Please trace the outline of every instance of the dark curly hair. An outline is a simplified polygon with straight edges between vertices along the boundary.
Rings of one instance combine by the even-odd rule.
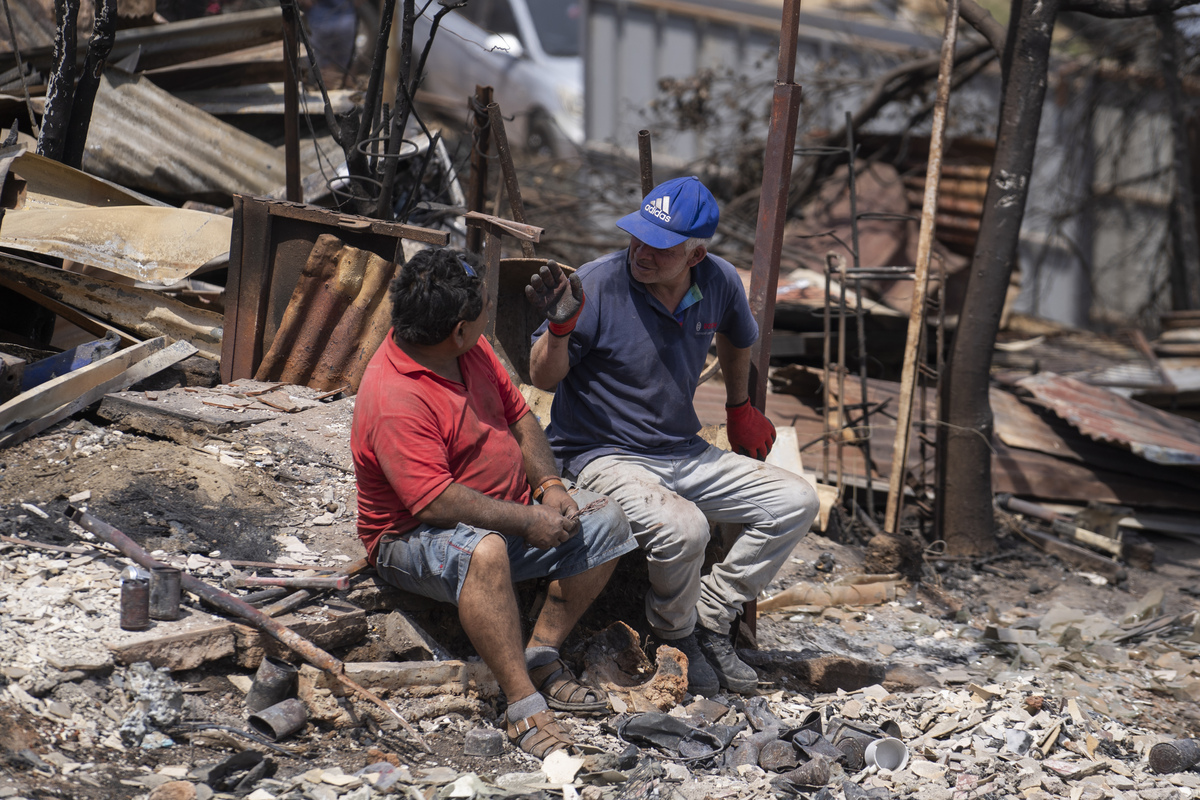
[[[476,256],[449,249],[427,249],[419,252],[402,267],[389,286],[389,295],[392,302],[392,322],[395,337],[407,343],[425,346],[436,345],[449,337],[458,322],[475,320],[484,308],[484,291],[480,265]],[[469,264],[475,274],[468,273],[463,264]]]

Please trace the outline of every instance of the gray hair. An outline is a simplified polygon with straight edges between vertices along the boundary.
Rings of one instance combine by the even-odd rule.
[[[693,237],[686,240],[684,244],[684,251],[686,255],[690,256],[697,247],[704,246],[707,250],[707,246],[712,242],[712,237],[701,238],[699,237]]]

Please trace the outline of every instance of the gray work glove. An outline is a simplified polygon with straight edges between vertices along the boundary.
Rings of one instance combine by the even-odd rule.
[[[574,329],[585,300],[581,280],[577,273],[572,273],[569,278],[559,265],[551,260],[532,276],[525,290],[526,298],[548,319],[550,332],[557,336],[567,336]]]

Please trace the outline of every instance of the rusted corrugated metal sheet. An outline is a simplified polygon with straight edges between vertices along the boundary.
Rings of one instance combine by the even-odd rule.
[[[175,98],[146,79],[110,72],[106,72],[94,107],[83,164],[84,170],[126,186],[158,194],[224,202],[235,193],[266,194],[285,182],[285,161],[274,147]]]
[[[367,364],[390,328],[390,304],[386,302],[386,289],[395,271],[395,264],[368,251],[348,246],[332,234],[322,234],[316,241],[294,290],[276,334],[255,375],[257,381],[277,381],[329,391],[348,385],[356,391]]]
[[[1075,379],[1096,386],[1132,387],[1147,390],[1171,390],[1171,385],[1149,347],[1134,330],[1107,336],[1087,331],[1066,329],[1034,337],[1016,338],[1022,334],[1001,332],[993,358],[993,366],[1009,370],[1050,373]]]
[[[1127,448],[1148,461],[1161,464],[1182,465],[1200,465],[1200,423],[1166,412],[1071,378],[1042,372],[1016,381],[1019,387],[1030,392],[1038,400],[1085,435],[1096,440]]]

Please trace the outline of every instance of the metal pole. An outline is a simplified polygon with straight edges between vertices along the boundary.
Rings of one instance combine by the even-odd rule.
[[[514,221],[524,223],[525,219],[523,202],[508,142],[502,115],[498,103],[492,102],[487,107],[491,135],[496,147]],[[535,258],[535,250],[532,241],[521,240],[523,255],[527,258]]]
[[[646,197],[654,187],[651,151],[651,134],[649,130],[643,129],[638,134],[639,168],[642,196]]]
[[[777,79],[774,89],[772,112],[766,147],[750,289],[750,305],[759,329],[759,338],[752,347],[749,392],[751,403],[761,411],[765,406],[771,339],[783,237],[791,178],[794,145],[801,98],[801,87],[793,83],[798,37],[800,0],[784,0],[782,18]]]
[[[862,279],[856,276],[855,281],[856,306],[855,310],[862,410],[862,425],[866,433],[866,442],[862,449],[866,481],[866,512],[874,515],[873,461],[871,455],[872,433],[870,425],[870,407],[867,377],[867,357],[865,337],[865,321],[862,303]],[[848,179],[853,257],[856,270],[861,267],[856,190],[856,149],[851,112],[846,112],[846,123],[848,159]]]
[[[299,109],[297,29],[297,15],[295,5],[291,2],[283,2],[281,6],[283,13],[284,53],[285,70],[284,97],[285,153],[285,170],[286,197],[289,202],[303,203],[303,194],[300,171],[299,138]]]
[[[904,359],[895,439],[884,528],[887,533],[895,533],[898,528],[911,427],[914,387],[917,371],[918,350],[924,325],[929,266],[936,221],[938,187],[940,179],[946,115],[949,99],[959,12],[959,0],[949,0],[939,71],[937,94],[933,116],[927,172],[909,321]]]
[[[492,103],[493,89],[489,86],[477,86],[475,94],[468,104],[473,113],[471,168],[466,200],[468,211],[483,212],[485,208],[488,179],[488,152],[490,148],[489,119],[487,108]],[[483,232],[479,227],[469,227],[466,236],[466,250],[473,253],[480,253],[483,241]]]

